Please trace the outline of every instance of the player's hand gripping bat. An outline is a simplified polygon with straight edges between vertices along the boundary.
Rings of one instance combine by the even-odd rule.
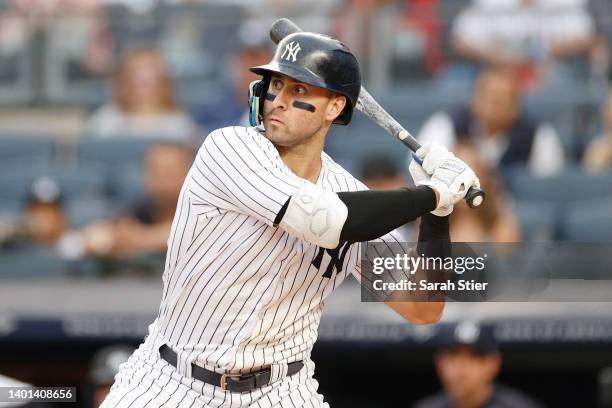
[[[421,160],[414,154],[421,146],[415,138],[405,129],[386,111],[385,111],[362,85],[356,108],[371,119],[390,134],[394,136],[410,149],[413,153],[413,159],[422,164]],[[288,35],[302,30],[290,20],[285,18],[280,18],[272,26],[270,30],[270,36],[273,41],[277,43]],[[479,206],[484,202],[485,194],[483,190],[475,187],[470,187],[465,197],[468,207],[475,208]]]

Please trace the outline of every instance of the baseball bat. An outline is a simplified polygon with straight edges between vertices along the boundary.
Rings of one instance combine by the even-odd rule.
[[[362,85],[358,100],[356,104],[356,108],[367,116],[410,149],[413,153],[413,159],[422,165],[422,161],[414,154],[421,146],[419,142],[377,102]],[[280,18],[274,22],[270,30],[270,37],[276,44],[285,37],[290,34],[303,31],[297,25],[287,18]],[[465,197],[465,199],[469,207],[474,208],[479,207],[484,202],[485,196],[485,191],[475,187],[470,187]]]

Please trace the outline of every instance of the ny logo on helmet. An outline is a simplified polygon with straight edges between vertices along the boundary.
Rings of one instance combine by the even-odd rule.
[[[281,54],[281,59],[285,59],[288,61],[296,62],[297,55],[301,48],[299,44],[292,41],[286,45],[282,55]]]

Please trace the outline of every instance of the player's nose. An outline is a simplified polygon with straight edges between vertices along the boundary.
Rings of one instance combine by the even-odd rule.
[[[276,108],[279,108],[283,110],[286,110],[289,105],[288,93],[284,90],[286,89],[284,88],[278,91],[273,102],[273,106]]]

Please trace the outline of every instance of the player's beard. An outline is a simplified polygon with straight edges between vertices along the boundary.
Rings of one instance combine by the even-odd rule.
[[[276,146],[281,146],[287,148],[291,148],[303,144],[307,144],[314,137],[320,133],[323,127],[323,123],[319,123],[311,128],[307,129],[300,126],[295,126],[302,130],[297,134],[285,123],[281,124],[265,120],[264,125],[266,132],[266,137]]]

